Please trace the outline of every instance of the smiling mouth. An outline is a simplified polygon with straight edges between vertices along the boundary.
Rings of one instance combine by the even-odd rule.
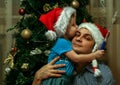
[[[72,45],[76,47],[77,46],[82,47],[82,45],[76,43],[72,43],[74,44]]]

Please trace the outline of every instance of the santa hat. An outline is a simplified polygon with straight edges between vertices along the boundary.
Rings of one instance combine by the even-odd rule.
[[[49,12],[45,14],[42,14],[39,19],[46,27],[48,31],[45,33],[46,37],[50,40],[52,40],[50,41],[57,39],[55,38],[60,37],[64,35],[66,31],[68,25],[72,15],[73,14],[77,11],[73,8],[71,7],[65,7],[63,8],[55,8]]]
[[[95,24],[86,22],[81,24],[80,24],[78,29],[80,29],[84,27],[85,28],[87,29],[91,32],[93,39],[94,37],[95,43],[93,50],[95,48],[99,48],[101,45],[103,41],[106,36],[106,35],[108,32],[108,30],[97,24]]]

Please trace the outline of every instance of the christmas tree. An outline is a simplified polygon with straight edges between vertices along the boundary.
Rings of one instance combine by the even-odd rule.
[[[20,19],[15,26],[8,29],[7,32],[15,30],[14,34],[15,42],[14,47],[11,47],[11,49],[7,57],[4,62],[7,66],[5,69],[6,73],[6,77],[5,81],[6,85],[31,85],[34,77],[35,72],[41,67],[47,63],[48,53],[49,55],[50,49],[54,43],[54,41],[50,41],[46,38],[44,33],[48,30],[46,28],[39,20],[39,18],[41,14],[46,13],[56,7],[61,7],[70,6],[74,7],[77,11],[77,24],[80,24],[81,22],[88,21],[92,21],[91,18],[91,17],[86,7],[89,3],[89,0],[21,0],[20,9],[19,8],[19,13],[21,17]]]

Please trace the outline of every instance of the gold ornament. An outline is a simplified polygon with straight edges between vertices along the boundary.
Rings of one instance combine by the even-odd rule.
[[[8,64],[10,68],[13,68],[14,66],[14,56],[10,54],[9,54],[7,58],[4,60],[4,64]]]
[[[50,52],[50,50],[45,50],[44,53],[47,57],[48,56]]]
[[[5,59],[3,63],[8,65],[8,67],[13,68],[14,66],[14,58],[17,53],[17,48],[12,48],[11,50],[12,52],[8,54],[7,58]]]
[[[44,12],[47,12],[54,8],[57,8],[58,7],[58,3],[57,3],[53,6],[51,8],[50,4],[48,4],[46,3],[43,7]]]
[[[78,8],[80,4],[79,3],[77,0],[73,0],[71,4],[72,7],[77,8]]]
[[[58,3],[56,3],[53,7],[53,8],[57,8],[58,7]]]
[[[22,38],[27,39],[29,39],[30,38],[32,34],[31,29],[30,31],[27,27],[26,29],[24,29],[21,33]]]
[[[28,71],[29,67],[29,63],[23,63],[23,66],[22,64],[21,68],[23,71]]]
[[[47,4],[47,3],[43,6],[43,10],[46,12],[50,10],[51,10],[50,4]]]

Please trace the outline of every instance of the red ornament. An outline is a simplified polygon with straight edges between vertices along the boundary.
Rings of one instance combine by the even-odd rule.
[[[13,49],[12,47],[12,52],[17,52],[17,48],[15,46]]]
[[[20,8],[19,10],[19,14],[22,15],[26,14],[25,13],[25,9],[24,8]]]
[[[86,18],[84,18],[83,20],[83,24],[85,22],[87,22]]]

